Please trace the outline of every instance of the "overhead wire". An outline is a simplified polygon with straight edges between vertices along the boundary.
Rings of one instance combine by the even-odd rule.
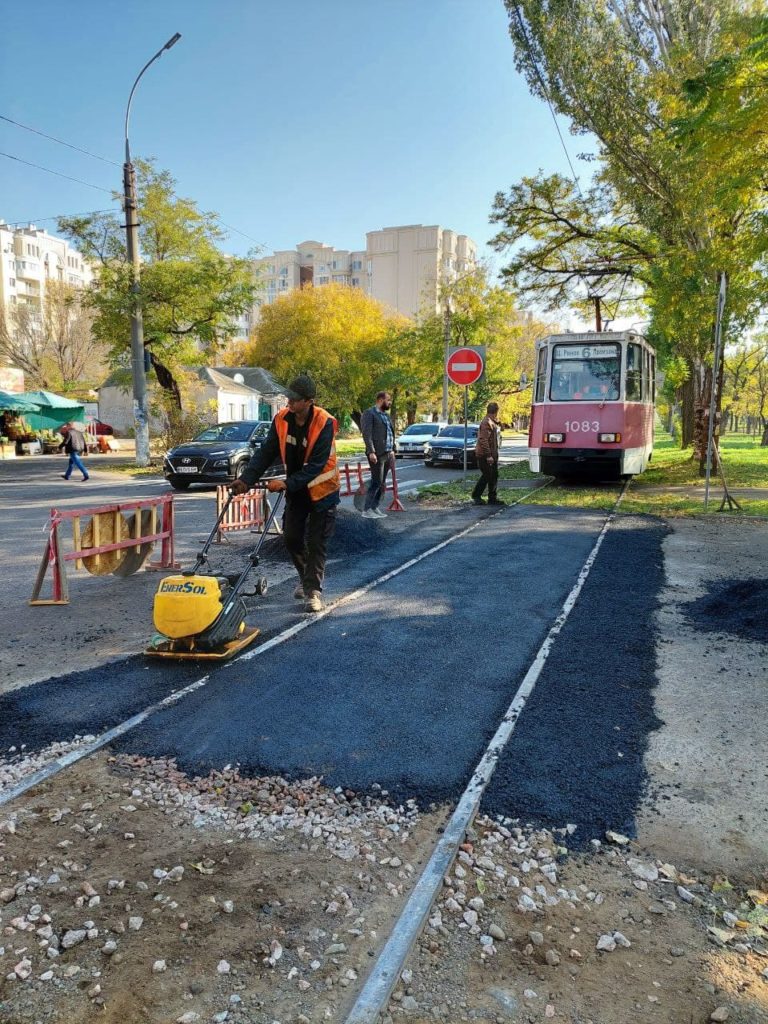
[[[26,160],[17,156],[0,151],[0,156],[46,172],[106,193],[111,195],[114,194],[114,190],[107,189],[80,179]]]
[[[120,163],[53,136],[1,114],[1,120],[83,154],[120,167]],[[74,177],[31,162],[11,154],[0,152],[0,156],[10,159],[95,189],[107,192],[112,191]],[[238,228],[218,219],[221,226],[248,239],[266,251],[270,250],[269,246]],[[58,215],[45,218],[33,218],[29,220],[13,222],[14,226],[30,222],[34,223],[57,219]],[[111,212],[110,211],[87,211],[86,214],[93,213]],[[69,215],[80,216],[81,214]]]
[[[23,124],[4,115],[0,114],[0,120],[4,121],[15,126],[57,143],[61,145],[91,157],[117,166],[122,166],[119,162],[113,160],[94,153],[90,151],[60,139],[27,125]]]

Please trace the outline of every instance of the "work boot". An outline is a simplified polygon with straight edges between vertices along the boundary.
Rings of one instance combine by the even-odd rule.
[[[323,610],[323,606],[320,591],[309,591],[307,594],[307,599],[305,605],[305,611],[316,613]]]
[[[483,506],[487,503],[481,498],[477,498],[473,497],[472,499],[472,503],[477,506]]]
[[[306,596],[303,584],[301,582],[296,588],[293,595],[295,599],[300,600],[304,600]]]
[[[488,505],[499,506],[503,505],[506,503],[500,499],[496,497],[488,498]]]

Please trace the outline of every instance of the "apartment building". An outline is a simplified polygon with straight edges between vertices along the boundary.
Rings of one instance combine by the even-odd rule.
[[[253,317],[254,324],[258,317],[258,306],[273,303],[277,298],[309,283],[316,287],[337,283],[359,288],[403,315],[414,317],[423,309],[437,310],[440,284],[470,270],[476,264],[476,244],[466,236],[438,226],[406,225],[366,233],[366,250],[340,250],[313,240],[300,243],[295,250],[281,250],[255,261],[255,269],[263,290]]]
[[[46,284],[51,281],[58,281],[80,288],[85,287],[91,282],[93,275],[91,268],[81,255],[64,240],[51,235],[33,224],[22,227],[13,226],[0,219],[0,307],[17,304],[31,304],[41,309],[45,299]]]

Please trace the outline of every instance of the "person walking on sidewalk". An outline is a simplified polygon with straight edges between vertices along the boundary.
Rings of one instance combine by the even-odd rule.
[[[385,492],[387,472],[391,470],[394,457],[394,432],[388,411],[391,407],[391,395],[385,391],[381,391],[376,396],[375,405],[364,411],[361,418],[361,429],[371,474],[362,514],[366,518],[385,518],[387,513],[379,509],[379,504]]]
[[[475,505],[484,505],[482,495],[487,485],[488,491],[488,505],[498,505],[505,504],[497,498],[498,469],[501,431],[497,419],[499,406],[496,402],[490,402],[487,407],[487,414],[480,424],[475,449],[478,467],[481,471],[481,475],[472,492],[472,500]]]
[[[80,456],[87,453],[87,446],[84,434],[72,421],[66,425],[66,433],[63,440],[59,446],[59,450],[63,450],[69,457],[68,468],[62,476],[64,480],[69,480],[73,469],[77,468],[82,474],[82,482],[89,480],[89,474]]]
[[[331,414],[314,404],[316,389],[312,378],[303,373],[293,380],[287,390],[288,406],[275,416],[263,445],[252,457],[242,475],[230,487],[234,494],[245,494],[278,458],[285,464],[286,480],[268,480],[267,487],[271,492],[284,491],[286,503],[283,521],[283,539],[301,580],[293,596],[305,600],[306,611],[319,612],[323,609],[321,596],[328,542],[335,528],[336,508],[340,501],[340,478],[337,465],[335,442],[337,423]]]

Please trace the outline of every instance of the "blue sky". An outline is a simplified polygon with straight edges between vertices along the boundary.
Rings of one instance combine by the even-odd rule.
[[[532,98],[515,68],[502,0],[165,0],[40,2],[33,9],[19,3],[4,5],[0,53],[0,114],[121,163],[123,115],[132,81],[144,63],[177,30],[183,38],[146,73],[137,92],[130,121],[133,156],[153,156],[178,179],[178,190],[246,235],[231,233],[226,249],[243,254],[256,240],[268,249],[289,248],[308,238],[343,248],[364,248],[366,231],[396,224],[437,223],[474,237],[483,253],[494,228],[487,221],[494,193],[537,169],[569,171],[546,105]],[[110,207],[108,194],[0,157],[0,217],[10,222],[32,219],[51,230],[56,222],[41,218]],[[0,121],[0,150],[107,189],[120,188],[120,167],[83,155]],[[585,141],[566,135],[571,157],[586,147]]]

